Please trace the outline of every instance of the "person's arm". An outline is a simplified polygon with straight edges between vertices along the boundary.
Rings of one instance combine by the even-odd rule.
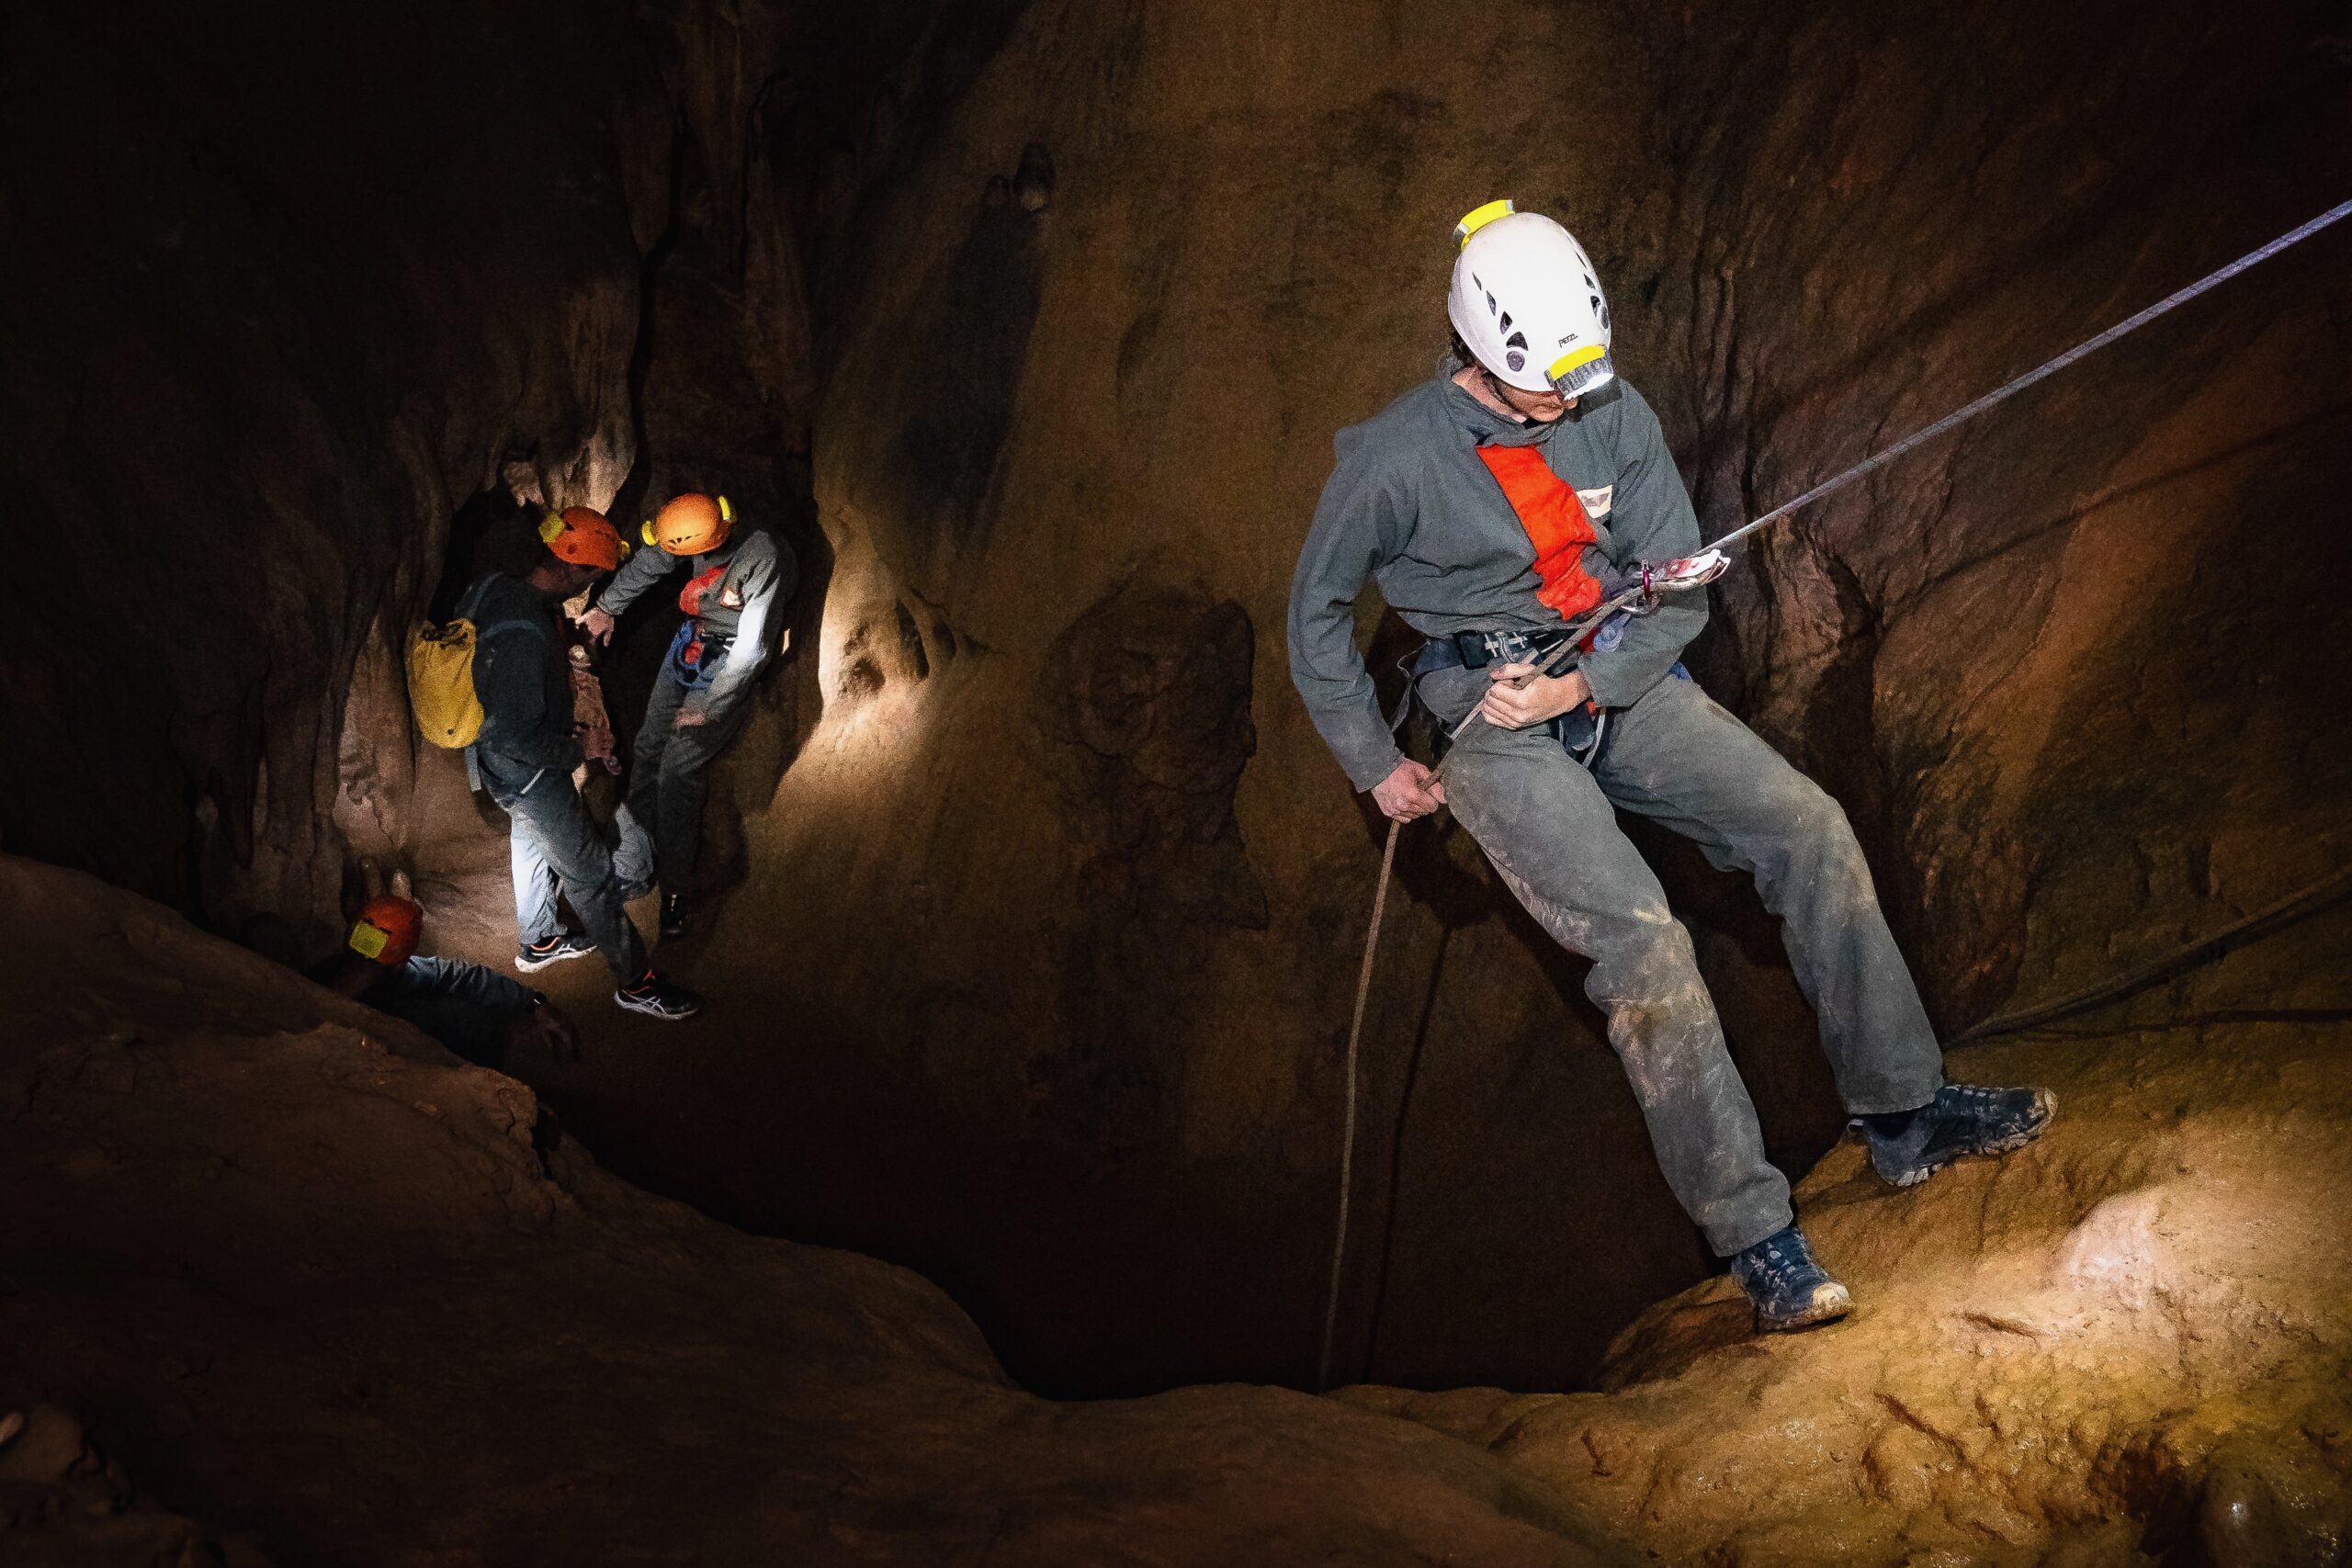
[[[769,656],[767,627],[797,585],[797,560],[775,536],[763,531],[744,540],[745,558],[736,585],[742,600],[736,633],[706,689],[689,694],[681,705],[681,716],[693,712],[695,722],[713,708],[721,709],[756,673]]]
[[[1657,564],[1695,554],[1701,547],[1700,531],[1690,499],[1654,412],[1630,385],[1623,391],[1623,420],[1618,438],[1619,467],[1609,525],[1625,560]],[[1614,648],[1587,652],[1578,662],[1595,701],[1604,707],[1630,707],[1667,674],[1708,619],[1704,591],[1666,596],[1653,614],[1630,619]]]
[[[505,976],[478,964],[449,958],[417,956],[409,959],[400,974],[405,989],[414,996],[440,997],[515,1018],[529,1013],[541,1000],[539,994]]]
[[[590,614],[600,613],[616,619],[640,596],[672,570],[677,560],[658,546],[640,544],[592,601]]]
[[[1409,523],[1392,479],[1379,471],[1362,434],[1343,430],[1335,445],[1337,462],[1321,497],[1295,572],[1289,599],[1288,646],[1291,677],[1316,727],[1357,790],[1374,790],[1405,761],[1381,712],[1374,685],[1354,640],[1354,601],[1379,564],[1400,549]]]

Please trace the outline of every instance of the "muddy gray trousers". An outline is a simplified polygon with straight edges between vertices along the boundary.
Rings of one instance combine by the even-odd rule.
[[[1668,1183],[1717,1254],[1730,1256],[1792,1223],[1787,1179],[1766,1159],[1755,1108],[1730,1058],[1687,932],[1669,912],[1658,879],[1613,820],[1612,807],[1645,816],[1698,842],[1714,866],[1751,873],[1766,907],[1780,919],[1797,982],[1818,1015],[1823,1043],[1849,1114],[1905,1111],[1928,1101],[1941,1083],[1940,1047],[1880,908],[1870,873],[1842,808],[1690,681],[1666,678],[1629,708],[1617,711],[1589,772],[1544,728],[1509,732],[1480,721],[1464,731],[1446,759],[1447,801],[1521,902],[1561,945],[1593,961],[1586,992],[1607,1016],[1610,1041],[1626,1070]]]

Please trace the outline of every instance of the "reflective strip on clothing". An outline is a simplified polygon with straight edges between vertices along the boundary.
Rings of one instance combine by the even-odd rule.
[[[1515,515],[1535,547],[1535,570],[1540,580],[1537,599],[1568,620],[1600,604],[1603,586],[1585,570],[1579,552],[1597,543],[1597,534],[1576,491],[1554,471],[1542,449],[1534,446],[1485,446],[1476,452],[1498,481]]]

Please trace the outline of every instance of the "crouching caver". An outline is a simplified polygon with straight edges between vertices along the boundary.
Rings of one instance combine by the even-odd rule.
[[[1839,1092],[1883,1179],[1908,1185],[1962,1156],[2001,1153],[2033,1138],[2054,1108],[2048,1091],[1945,1085],[1939,1044],[1879,907],[1864,859],[1840,807],[1690,682],[1678,660],[1706,618],[1702,594],[1668,598],[1653,615],[1606,624],[1575,668],[1551,677],[1569,621],[1600,604],[1604,578],[1698,551],[1697,520],[1652,410],[1612,369],[1609,312],[1586,253],[1556,222],[1497,202],[1464,219],[1449,301],[1454,348],[1433,375],[1368,422],[1344,431],[1293,582],[1288,626],[1292,676],[1316,724],[1354,784],[1399,821],[1451,806],[1519,899],[1562,946],[1592,960],[1587,993],[1603,1011],[1669,1186],[1752,1298],[1759,1328],[1794,1328],[1844,1315],[1849,1294],[1812,1259],[1695,964],[1692,946],[1652,872],[1613,820],[1617,808],[1646,816],[1697,841],[1715,865],[1747,870],[1782,926],[1795,976],[1815,1010]],[[1438,775],[1399,752],[1352,637],[1352,604],[1368,577],[1426,642],[1413,665],[1414,694],[1442,724],[1462,728]]]
[[[684,1019],[700,1010],[700,998],[653,971],[639,935],[625,911],[612,849],[582,801],[571,776],[583,756],[575,730],[571,667],[557,616],[559,604],[585,592],[623,559],[628,547],[600,513],[577,506],[546,518],[539,533],[547,549],[522,579],[493,573],[469,590],[460,609],[478,627],[473,684],[484,714],[479,737],[468,751],[469,768],[510,818],[520,945],[517,964],[527,971],[593,951],[601,953],[618,983],[614,998],[622,1007],[662,1019]],[[562,928],[557,917],[559,886],[587,928],[585,939]]]
[[[621,569],[581,621],[590,637],[608,642],[618,616],[682,560],[692,563],[693,573],[678,595],[684,618],[675,631],[634,741],[628,810],[652,832],[655,869],[662,892],[659,930],[664,939],[683,935],[692,907],[708,767],[737,734],[750,705],[752,679],[765,661],[777,610],[797,586],[797,563],[789,549],[763,529],[736,530],[734,512],[726,499],[690,492],[674,497],[643,528],[645,546]]]
[[[461,1056],[493,1066],[503,1062],[510,1046],[523,1040],[536,1041],[552,1056],[575,1056],[578,1034],[567,1016],[545,996],[486,967],[455,959],[414,956],[422,928],[423,908],[410,898],[385,893],[368,900],[350,931],[345,949],[310,972],[312,978],[345,996],[408,1022]]]

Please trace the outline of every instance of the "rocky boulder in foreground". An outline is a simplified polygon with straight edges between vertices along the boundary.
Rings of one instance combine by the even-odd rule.
[[[0,856],[0,943],[21,979],[0,995],[0,1414],[49,1402],[89,1425],[50,1410],[0,1458],[0,1562],[204,1562],[202,1541],[229,1540],[240,1564],[816,1563],[1606,1563],[1628,1561],[1546,1486],[1487,1453],[1412,1423],[1283,1390],[1227,1386],[1097,1404],[1056,1404],[1012,1387],[962,1311],[910,1271],[844,1253],[751,1237],[611,1179],[552,1126],[532,1094],[145,902],[76,874]],[[202,1529],[132,1505],[125,1475],[163,1509],[211,1522]]]
[[[1755,1339],[1736,1287],[1721,1277],[1651,1309],[1611,1347],[1602,1393],[1562,1395],[1346,1390],[1351,1404],[1414,1416],[1507,1458],[1665,1560],[1724,1565],[2125,1563],[2321,1564],[2345,1561],[2352,1522],[2352,1032],[2343,1021],[2233,1022],[1954,1051],[1947,1066],[1955,1079],[2054,1085],[2060,1115],[2041,1142],[2002,1161],[1965,1164],[1900,1193],[1877,1183],[1854,1143],[1838,1146],[1797,1190],[1799,1210],[1822,1258],[1854,1289],[1860,1309],[1847,1322],[1801,1336]]]

